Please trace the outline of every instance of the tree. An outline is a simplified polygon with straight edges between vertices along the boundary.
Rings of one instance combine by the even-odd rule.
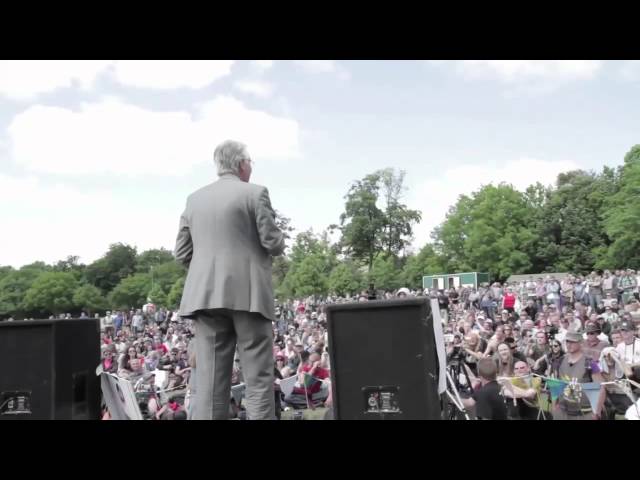
[[[34,312],[59,314],[71,310],[74,306],[73,298],[77,287],[77,281],[72,273],[68,272],[43,272],[36,278],[31,286],[25,294],[24,301],[24,308]]]
[[[346,254],[357,260],[366,262],[370,271],[374,260],[382,248],[381,233],[385,225],[385,214],[377,205],[380,177],[376,174],[369,174],[364,179],[354,182],[346,196],[345,212],[340,215],[341,245],[345,250]]]
[[[340,263],[334,267],[328,279],[328,287],[329,291],[341,296],[345,296],[359,292],[365,287],[365,282],[362,274],[356,265],[352,262],[348,260]]]
[[[375,258],[382,252],[395,256],[407,246],[412,237],[412,226],[422,218],[420,212],[408,209],[400,200],[403,190],[404,172],[396,173],[391,169],[377,171],[353,183],[346,196],[345,211],[340,215],[341,245],[346,253],[355,260],[365,262],[371,272]],[[379,207],[378,203],[382,204],[383,209]]]
[[[17,316],[26,313],[23,302],[26,293],[29,289],[36,278],[42,273],[46,271],[48,267],[43,262],[35,262],[37,263],[21,267],[19,270],[10,270],[0,281],[0,316]]]
[[[640,269],[640,145],[636,145],[625,155],[624,164],[620,173],[619,190],[607,199],[603,216],[605,229],[608,236],[612,241],[604,258],[609,267]]]
[[[109,300],[115,308],[128,308],[141,306],[147,302],[147,298],[151,289],[151,278],[149,274],[143,273],[137,273],[124,278],[113,290],[109,296]]]
[[[137,260],[137,253],[136,248],[120,243],[109,245],[109,249],[104,256],[86,267],[85,276],[88,282],[101,289],[104,294],[110,291],[123,279],[135,272]]]
[[[289,265],[284,281],[277,287],[276,296],[302,296],[326,293],[328,286],[328,278],[331,271],[338,262],[334,251],[328,241],[328,236],[325,231],[320,237],[311,230],[298,234],[291,250]]]
[[[84,283],[75,290],[73,297],[73,302],[75,306],[83,310],[89,315],[95,312],[105,310],[109,307],[106,299],[98,288],[90,284]]]
[[[613,172],[606,168],[601,175],[579,170],[559,174],[555,189],[544,191],[544,200],[539,201],[539,207],[534,214],[533,228],[537,237],[535,243],[534,268],[539,271],[568,271],[585,273],[592,270],[597,260],[598,253],[610,243],[603,227],[602,218],[604,202],[615,187]]]
[[[284,234],[285,239],[290,239],[290,233],[294,231],[294,229],[291,225],[291,219],[285,216],[279,211],[275,209],[276,219],[276,224],[278,227]]]
[[[379,172],[381,184],[381,195],[384,201],[385,224],[382,233],[382,244],[383,244],[387,255],[396,255],[407,247],[410,243],[412,239],[413,229],[413,225],[421,220],[421,213],[416,210],[412,210],[400,202],[403,193],[406,189],[404,186],[405,171],[400,170],[398,174],[390,167]]]
[[[293,294],[299,297],[307,296],[315,294],[326,294],[328,289],[328,284],[327,265],[326,258],[319,252],[314,252],[305,257],[292,273],[288,277],[289,285]]]
[[[435,231],[437,252],[443,255],[448,266],[460,271],[488,271],[494,278],[505,279],[512,274],[529,271],[532,265],[531,258],[535,237],[529,227],[532,222],[533,211],[522,194],[509,185],[501,184],[497,186],[488,185],[473,193],[471,197],[461,196],[455,206],[451,208],[443,224]]]
[[[183,276],[177,280],[172,286],[167,296],[166,302],[168,308],[178,308],[180,304],[186,278]]]
[[[448,272],[443,258],[435,251],[434,246],[430,244],[426,244],[417,255],[412,255],[408,257],[402,272],[402,276],[405,285],[411,288],[422,289],[422,284],[423,276]]]
[[[151,266],[157,266],[171,262],[176,263],[172,252],[164,248],[159,249],[152,249],[144,251],[137,256],[135,268],[136,272],[145,273],[149,273]]]
[[[285,255],[281,255],[274,258],[272,269],[272,278],[274,291],[279,291],[283,284],[290,267],[290,261]]]
[[[402,279],[401,270],[397,268],[395,256],[385,254],[377,256],[369,273],[369,282],[373,282],[376,289],[393,290],[401,287],[403,282]]]
[[[172,259],[168,262],[152,267],[149,273],[152,279],[154,285],[159,284],[164,292],[168,292],[176,281],[187,274],[186,268]]]
[[[166,306],[167,300],[167,296],[164,292],[161,286],[155,283],[148,294],[148,299],[154,304],[160,306]]]

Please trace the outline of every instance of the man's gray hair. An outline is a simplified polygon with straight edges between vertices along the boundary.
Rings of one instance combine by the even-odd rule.
[[[231,140],[227,140],[217,146],[214,152],[214,161],[217,167],[217,172],[219,176],[225,174],[230,174],[239,175],[240,165],[243,160],[249,160],[250,158],[246,149],[246,145],[240,142]]]

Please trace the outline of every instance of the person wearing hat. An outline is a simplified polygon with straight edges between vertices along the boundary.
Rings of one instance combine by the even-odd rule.
[[[619,353],[620,357],[626,364],[634,369],[634,373],[638,376],[636,368],[640,365],[640,340],[635,336],[634,325],[628,321],[623,321],[620,325],[620,329],[623,341],[616,347],[617,352]]]
[[[409,296],[410,294],[410,292],[408,288],[404,287],[402,288],[401,288],[397,291],[396,296],[398,298],[405,298]]]
[[[602,333],[600,326],[596,323],[590,321],[586,323],[586,329],[584,337],[585,339],[583,349],[586,355],[590,358],[599,359],[603,349],[609,346],[609,342],[599,338]]]
[[[583,337],[581,333],[574,331],[568,331],[565,338],[567,352],[559,366],[558,373],[559,378],[567,382],[571,382],[575,380],[579,383],[602,382],[598,360],[587,356],[583,350]],[[586,395],[578,388],[572,388],[568,384],[558,399],[553,412],[554,420],[589,420],[593,419],[592,407]]]

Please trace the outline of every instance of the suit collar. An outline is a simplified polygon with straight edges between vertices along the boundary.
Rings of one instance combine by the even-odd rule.
[[[228,180],[237,181],[241,181],[239,177],[236,175],[229,173],[218,176],[220,177],[219,178],[219,182],[221,180]]]

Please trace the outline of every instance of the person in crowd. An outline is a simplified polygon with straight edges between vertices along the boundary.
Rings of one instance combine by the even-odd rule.
[[[501,388],[496,380],[497,376],[497,367],[494,361],[488,358],[484,358],[478,362],[479,388],[475,388],[472,397],[462,399],[463,405],[468,409],[475,409],[477,419],[485,420],[507,420],[507,408],[504,398],[501,394]]]

